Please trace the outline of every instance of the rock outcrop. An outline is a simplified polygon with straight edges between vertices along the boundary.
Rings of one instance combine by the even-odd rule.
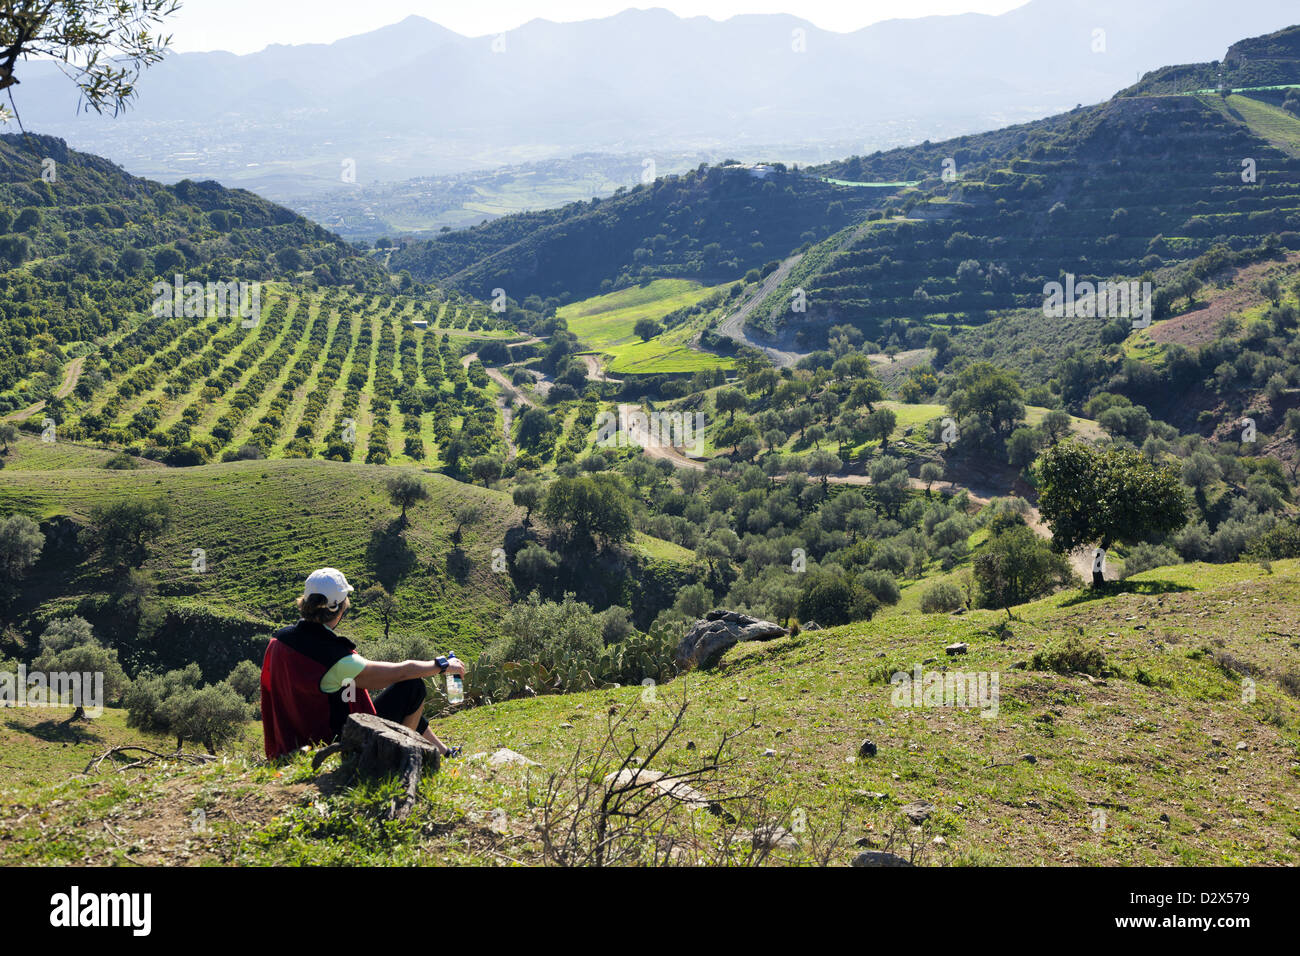
[[[708,613],[704,620],[697,621],[683,638],[675,653],[675,661],[678,667],[709,667],[716,663],[721,656],[736,643],[743,641],[766,640],[787,635],[788,630],[774,623],[756,619],[738,612],[715,610]]]

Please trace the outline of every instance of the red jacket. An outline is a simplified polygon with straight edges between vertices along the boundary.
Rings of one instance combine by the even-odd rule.
[[[367,690],[349,687],[351,700],[345,700],[343,690],[328,694],[320,690],[320,681],[332,666],[355,651],[353,643],[315,622],[300,621],[275,633],[267,649],[261,673],[261,709],[266,757],[270,759],[295,751],[305,745],[333,741],[338,735],[349,712],[375,714],[375,707]]]

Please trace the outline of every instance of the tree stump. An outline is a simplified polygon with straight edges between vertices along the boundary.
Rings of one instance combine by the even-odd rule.
[[[352,713],[345,721],[339,742],[320,751],[313,759],[313,769],[317,769],[332,753],[341,752],[344,772],[374,778],[396,773],[405,784],[405,795],[395,801],[388,814],[389,820],[406,816],[415,804],[418,785],[423,774],[437,772],[440,766],[440,754],[434,746],[414,731],[402,725],[371,714]]]

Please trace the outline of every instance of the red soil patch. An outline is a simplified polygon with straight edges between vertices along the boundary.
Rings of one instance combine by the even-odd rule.
[[[1294,268],[1300,261],[1300,252],[1288,253],[1285,262],[1271,261],[1256,263],[1235,271],[1231,277],[1231,285],[1223,289],[1213,288],[1202,291],[1208,298],[1207,302],[1192,310],[1152,325],[1146,334],[1159,345],[1178,344],[1191,348],[1212,341],[1222,320],[1230,316],[1265,303],[1265,297],[1259,290],[1260,284],[1270,277],[1276,277],[1286,287],[1288,278],[1294,274]]]

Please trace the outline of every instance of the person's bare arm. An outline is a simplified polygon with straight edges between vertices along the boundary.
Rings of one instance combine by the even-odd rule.
[[[409,660],[398,663],[369,661],[355,679],[356,687],[367,690],[379,690],[404,680],[448,673],[460,675],[464,674],[464,666],[459,660],[449,660],[445,671],[434,661]]]

